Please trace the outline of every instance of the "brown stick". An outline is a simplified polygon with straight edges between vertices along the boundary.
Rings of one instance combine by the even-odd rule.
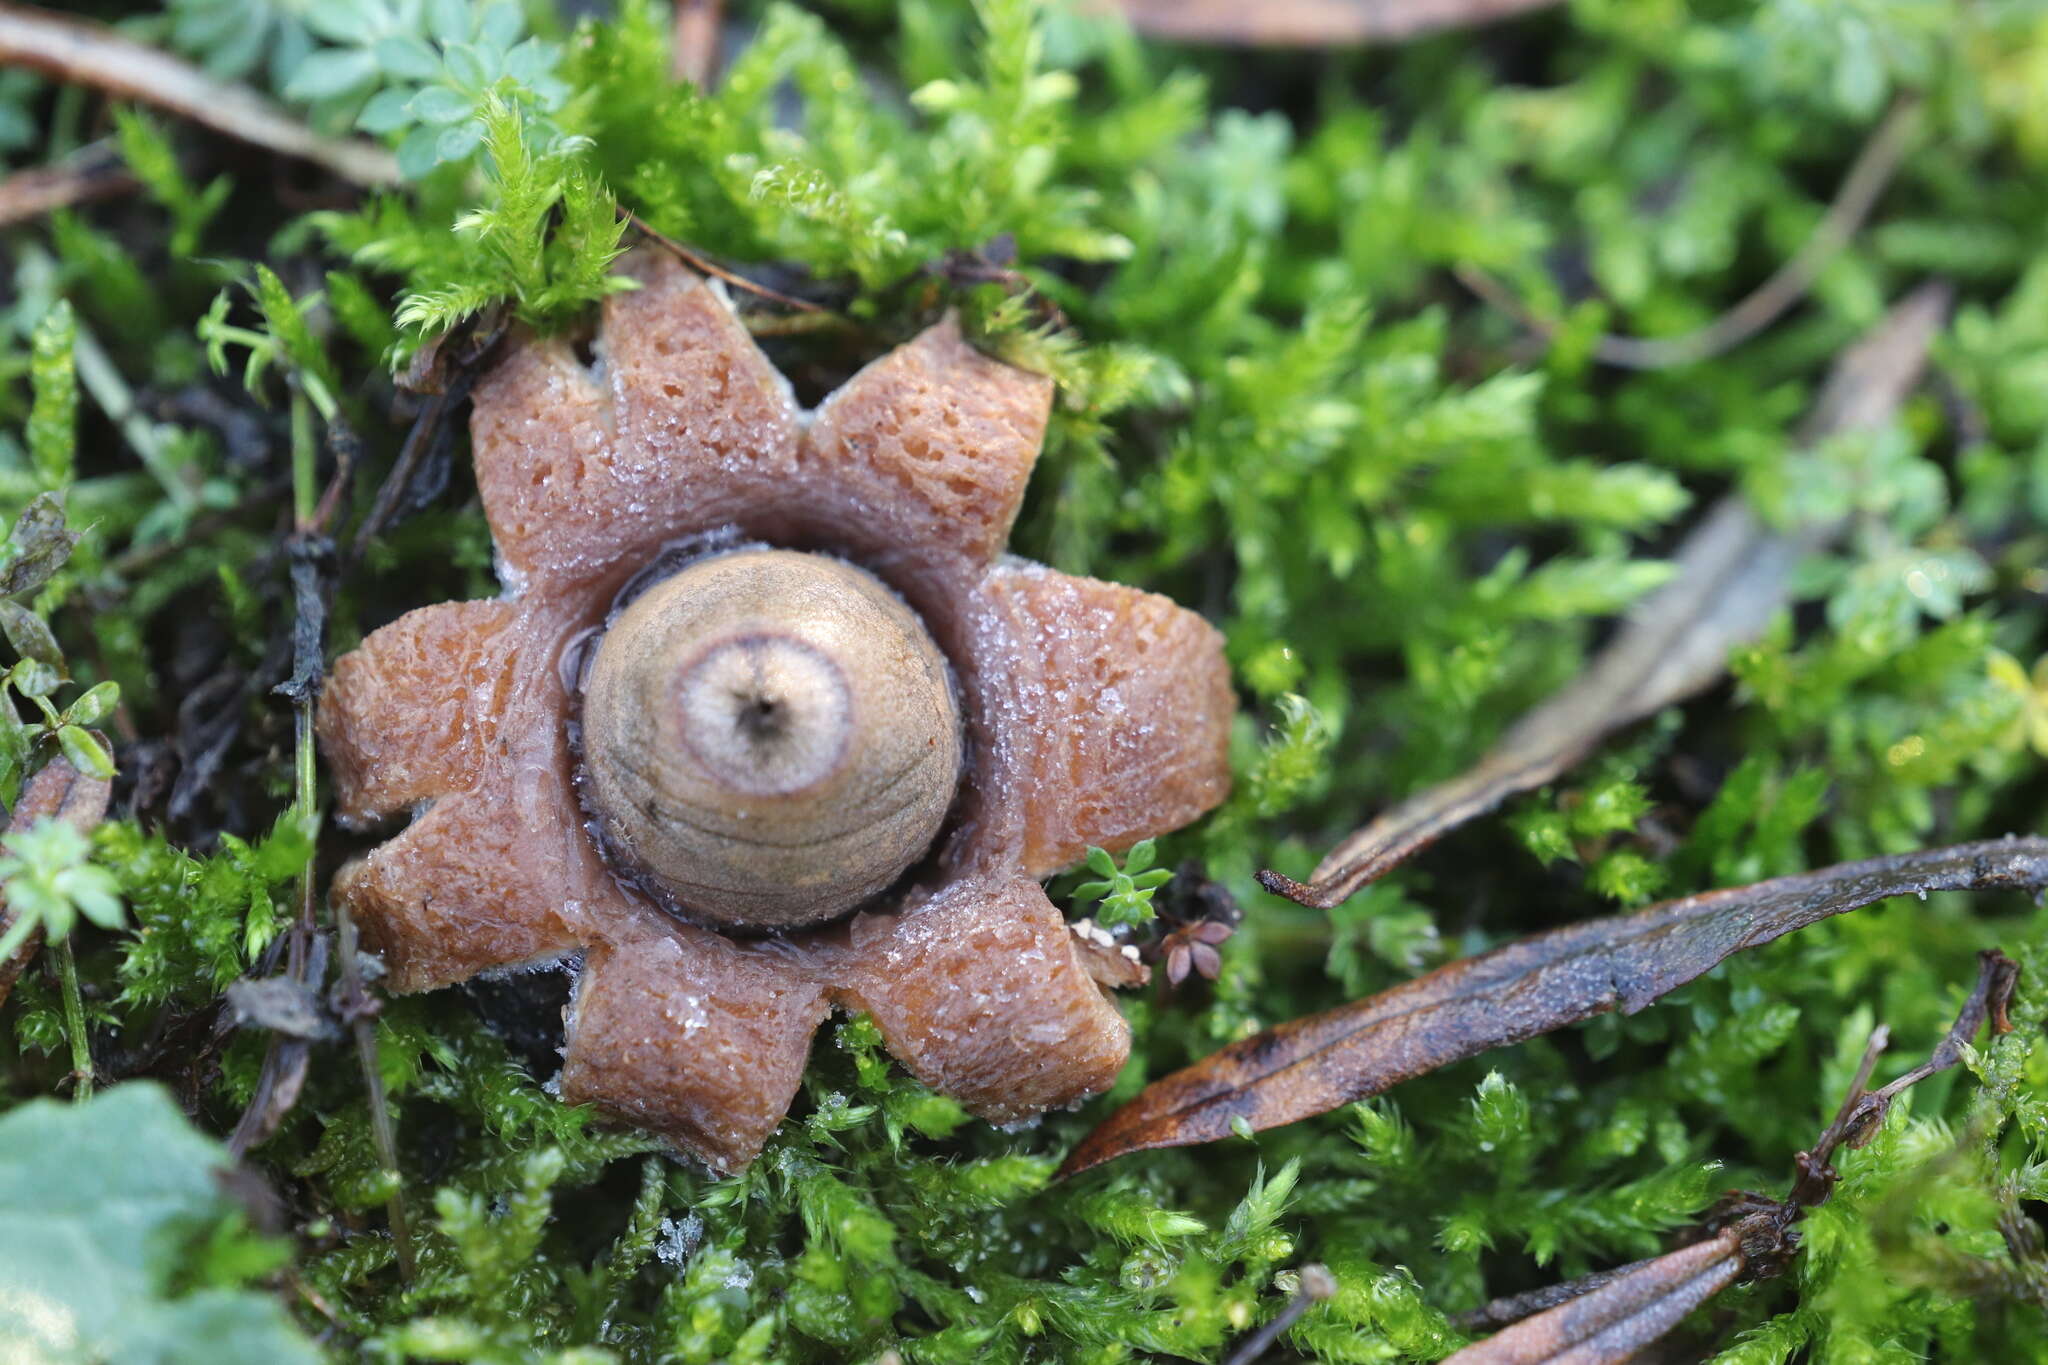
[[[2019,965],[1997,950],[1979,953],[1979,979],[1947,1034],[1926,1061],[1875,1092],[1864,1089],[1889,1033],[1883,1025],[1874,1031],[1840,1111],[1810,1151],[1798,1154],[1793,1188],[1783,1201],[1737,1192],[1723,1207],[1729,1213],[1710,1219],[1707,1239],[1658,1257],[1511,1298],[1496,1300],[1458,1322],[1468,1328],[1518,1319],[1513,1326],[1448,1358],[1450,1365],[1620,1365],[1675,1326],[1686,1314],[1738,1277],[1768,1278],[1785,1272],[1799,1243],[1791,1229],[1810,1209],[1828,1201],[1837,1177],[1830,1163],[1837,1148],[1868,1143],[1899,1093],[1960,1060],[1961,1052],[1989,1019],[1993,1034],[2011,1031],[2005,1014],[2019,976]]]
[[[1335,1296],[1339,1286],[1330,1271],[1319,1263],[1310,1263],[1300,1269],[1298,1290],[1281,1312],[1246,1339],[1229,1357],[1224,1365],[1255,1365],[1278,1340],[1314,1306]]]
[[[1877,1133],[1897,1096],[1923,1080],[1960,1062],[1963,1049],[1989,1021],[1991,1037],[2013,1031],[2007,1012],[2020,975],[2019,964],[1996,949],[1979,953],[1979,979],[1948,1032],[1925,1061],[1873,1092],[1865,1089],[1871,1071],[1890,1036],[1884,1025],[1874,1031],[1857,1076],[1837,1116],[1811,1150],[1797,1155],[1798,1176],[1787,1201],[1803,1209],[1815,1207],[1827,1201],[1837,1177],[1831,1163],[1839,1147],[1862,1147]]]
[[[1609,1011],[1634,1014],[1728,958],[1834,916],[1898,895],[1945,890],[2037,890],[2048,886],[2048,838],[1992,840],[1860,861],[1666,901],[1627,915],[1594,919],[1518,940],[1328,1011],[1289,1021],[1237,1042],[1152,1083],[1079,1142],[1058,1172],[1062,1179],[1132,1152],[1222,1140],[1240,1131],[1278,1127],[1381,1093],[1394,1085],[1499,1046],[1524,1041]]]
[[[253,89],[219,81],[177,57],[129,39],[100,24],[67,18],[12,3],[0,3],[0,66],[32,68],[63,82],[92,86],[116,98],[148,103],[233,138],[314,163],[352,183],[371,187],[395,184],[400,179],[396,159],[387,149],[363,139],[337,139],[320,136]]]
[[[1718,318],[1697,330],[1676,337],[1643,339],[1605,333],[1596,340],[1592,354],[1603,363],[1634,370],[1667,369],[1696,363],[1718,356],[1756,335],[1805,296],[1822,269],[1856,234],[1897,170],[1910,146],[1920,106],[1917,96],[1897,100],[1856,158],[1826,213],[1807,240],[1767,280]],[[1476,267],[1460,265],[1452,273],[1477,296],[1510,315],[1546,342],[1555,335],[1559,324],[1536,314],[1502,282]]]
[[[1617,1279],[1640,1269],[1658,1258],[1647,1258],[1607,1270],[1595,1272],[1567,1281],[1493,1299],[1477,1308],[1456,1315],[1450,1320],[1459,1330],[1469,1332],[1505,1327],[1589,1293]]]
[[[36,219],[56,209],[133,192],[140,184],[107,142],[94,143],[51,165],[21,170],[0,181],[0,228]]]
[[[1335,906],[1445,833],[1519,793],[1541,786],[1580,761],[1606,736],[1715,683],[1723,673],[1729,650],[1759,634],[1786,600],[1792,572],[1802,558],[1835,539],[1840,528],[1830,523],[1777,532],[1765,527],[1738,496],[1717,505],[1678,550],[1676,578],[1632,611],[1626,623],[1581,676],[1511,726],[1494,746],[1465,774],[1411,796],[1344,840],[1321,861],[1307,885],[1269,870],[1258,875],[1267,889],[1315,907]],[[1946,318],[1949,295],[1940,285],[1924,285],[1895,307],[1868,337],[1841,357],[1802,429],[1802,443],[1810,445],[1837,433],[1875,428],[1887,422],[1921,375],[1928,348]]]
[[[1745,1267],[1740,1238],[1732,1228],[1711,1239],[1627,1269],[1599,1286],[1452,1355],[1443,1365],[1608,1365],[1619,1365],[1672,1329],[1696,1307],[1734,1281]]]

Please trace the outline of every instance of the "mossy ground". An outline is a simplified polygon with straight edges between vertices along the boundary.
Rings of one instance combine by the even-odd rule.
[[[357,1058],[340,1042],[316,1049],[305,1094],[252,1164],[278,1192],[287,1254],[207,1257],[215,1281],[272,1285],[336,1358],[735,1361],[1215,1359],[1286,1301],[1290,1268],[1325,1261],[1341,1286],[1268,1359],[1437,1360],[1459,1343],[1445,1316],[1506,1293],[1651,1254],[1731,1185],[1780,1192],[1881,1021],[1906,1060],[1940,1036],[1989,945],[2026,964],[2016,1031],[1915,1091],[1812,1219],[1792,1275],[1725,1294],[1684,1330],[1692,1355],[1725,1361],[2048,1360],[2038,1267],[2014,1263],[1999,1218],[2035,1219],[2048,1195],[2048,913],[2017,898],[1940,896],[1863,910],[1742,957],[1631,1020],[1608,1018],[1411,1081],[1382,1099],[1245,1141],[1131,1158],[1062,1186],[1047,1178],[1076,1137],[1146,1081],[1254,1029],[1367,993],[1500,939],[1656,897],[1925,844],[2044,829],[2048,695],[2025,672],[2048,644],[2048,10],[1899,0],[1584,0],[1499,27],[1358,52],[1257,53],[1157,47],[1099,20],[1010,0],[738,7],[745,36],[709,95],[670,81],[664,7],[338,3],[179,0],[91,9],[273,92],[330,131],[358,117],[407,151],[404,187],[374,196],[157,118],[107,119],[97,97],[5,77],[0,132],[22,166],[111,133],[145,190],[12,228],[1,376],[0,501],[58,488],[85,541],[29,605],[54,628],[77,688],[117,681],[119,805],[93,856],[118,878],[132,928],[77,938],[94,1050],[104,1076],[166,1079],[208,1130],[225,1134],[251,1096],[267,1039],[214,1029],[223,988],[273,960],[309,857],[320,885],[358,842],[300,818],[285,671],[294,614],[285,531],[330,474],[337,418],[362,442],[334,527],[348,546],[412,420],[389,377],[424,336],[501,305],[538,328],[582,326],[623,233],[613,207],[829,311],[805,316],[741,295],[742,310],[808,402],[950,304],[996,352],[1059,377],[1061,406],[1014,545],[1056,566],[1166,591],[1222,625],[1245,704],[1232,803],[1160,847],[1163,866],[1195,858],[1247,908],[1216,983],[1128,998],[1135,1058],[1112,1095],[1018,1133],[994,1132],[906,1079],[861,1020],[822,1034],[800,1105],[751,1173],[715,1181],[548,1095],[547,1002],[455,991],[389,1002],[376,1033],[422,1268],[400,1282]],[[1470,763],[1510,720],[1579,670],[1607,620],[1656,584],[1688,519],[1731,487],[1775,518],[1837,510],[1850,533],[1802,575],[1800,601],[1711,694],[1629,731],[1553,789],[1516,801],[1327,914],[1259,893],[1259,866],[1302,876],[1329,843],[1389,802]],[[1714,318],[1800,246],[1888,104],[1921,98],[1916,144],[1864,229],[1783,321],[1719,358],[1638,375],[1588,359],[1599,329],[1671,336]],[[496,591],[460,430],[394,524],[337,575],[329,654],[414,605]],[[1885,431],[1800,451],[1791,434],[1833,356],[1930,275],[1958,291],[1931,380]],[[61,1089],[70,1056],[55,976],[38,968],[0,1014],[1,1109]],[[1493,272],[1563,327],[1547,347],[1455,283],[1454,266]],[[3,748],[12,788],[53,740],[25,730]],[[83,389],[73,450],[64,405],[73,360]]]

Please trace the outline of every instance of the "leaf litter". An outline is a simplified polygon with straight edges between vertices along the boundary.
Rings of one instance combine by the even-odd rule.
[[[1084,1138],[1059,1169],[1061,1177],[1076,1174],[1131,1152],[1220,1140],[1236,1132],[1281,1126],[1375,1095],[1398,1083],[1496,1047],[1519,1042],[1609,1011],[1636,1013],[1735,954],[1830,917],[1895,896],[1943,890],[2038,890],[2048,886],[2048,838],[2008,838],[1864,860],[1667,901],[1628,915],[1572,924],[1460,960],[1373,996],[1263,1031],[1153,1083]]]

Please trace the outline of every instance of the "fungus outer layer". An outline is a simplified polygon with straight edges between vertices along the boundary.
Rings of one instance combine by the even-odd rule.
[[[509,591],[502,600],[427,606],[376,632],[336,664],[318,717],[344,821],[360,825],[411,811],[409,826],[342,870],[335,888],[389,964],[392,988],[408,992],[560,959],[580,961],[561,1087],[565,1099],[594,1103],[727,1170],[755,1157],[797,1090],[811,1034],[833,1006],[871,1012],[892,1051],[923,1081],[1000,1123],[1078,1101],[1110,1084],[1126,1056],[1129,1035],[1037,881],[1098,844],[1115,850],[1190,822],[1226,795],[1232,695],[1217,633],[1197,616],[1152,593],[1057,572],[1001,555],[1050,410],[1050,382],[979,355],[949,318],[864,369],[804,423],[787,387],[714,289],[664,257],[630,259],[638,288],[607,300],[593,368],[558,341],[521,341],[476,388],[472,427],[478,482]],[[767,938],[741,939],[677,918],[613,874],[587,830],[575,788],[573,656],[628,579],[677,541],[723,529],[786,549],[831,553],[872,572],[916,612],[956,678],[966,773],[937,846],[904,883],[846,920]]]

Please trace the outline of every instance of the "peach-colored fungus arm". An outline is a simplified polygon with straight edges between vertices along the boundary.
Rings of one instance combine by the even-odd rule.
[[[372,633],[358,648],[337,660],[323,692],[316,728],[334,775],[341,821],[357,825],[392,815],[418,803],[471,789],[479,779],[489,736],[500,714],[514,640],[507,632],[516,613],[509,603],[493,601],[443,603],[421,608]]]
[[[889,1048],[925,1084],[961,1100],[973,1113],[995,1122],[1014,1122],[1050,1108],[1071,1105],[1108,1087],[1128,1056],[1130,1029],[1084,967],[1067,924],[1036,882],[1021,880],[955,882],[931,901],[899,915],[862,915],[852,924],[852,966],[836,997],[849,1008],[868,1010],[879,1025]]]
[[[860,509],[862,546],[886,576],[893,565],[912,574],[938,573],[959,580],[995,559],[1007,540],[1043,440],[1053,395],[1052,381],[985,356],[968,343],[951,315],[865,368],[821,405],[805,438],[801,458],[806,468],[834,479],[849,507]]]
[[[1024,774],[1017,785],[1024,806],[1022,868],[1028,877],[1043,877],[1077,863],[1091,844],[1115,850],[1186,825],[1219,803],[1229,791],[1229,729],[1235,706],[1220,635],[1203,618],[1163,597],[1122,585],[1059,573],[1025,561],[1008,560],[991,572],[981,590],[1002,611],[1026,660],[1006,700]]]
[[[722,1171],[744,1169],[782,1119],[800,1082],[812,1035],[828,1011],[825,990],[766,951],[738,945],[709,930],[647,924],[642,931],[591,948],[571,1004],[562,1090],[564,1100],[596,1103],[608,1112],[654,1132]]]
[[[629,261],[643,287],[608,298],[591,366],[585,366],[566,342],[529,340],[518,347],[476,387],[472,432],[479,488],[510,587],[532,582],[547,592],[616,580],[647,562],[669,540],[744,519],[747,499],[789,473],[796,441],[798,413],[789,388],[718,294],[698,276],[664,257],[640,255]]]

